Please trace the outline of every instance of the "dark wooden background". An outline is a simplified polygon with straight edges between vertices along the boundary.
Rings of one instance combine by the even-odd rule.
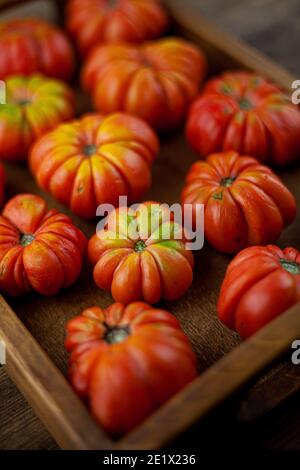
[[[232,32],[264,52],[290,70],[300,79],[300,0],[182,0],[185,8],[194,9],[202,13],[223,28]],[[240,450],[247,449],[300,449],[300,394],[293,397],[274,411],[254,422],[240,424],[236,418],[236,403],[234,399],[220,408],[204,422],[198,425],[179,440],[176,446],[185,446],[196,445],[199,450],[209,447],[234,447]],[[1,367],[0,372],[0,449],[57,449],[55,443],[6,374],[5,369]]]

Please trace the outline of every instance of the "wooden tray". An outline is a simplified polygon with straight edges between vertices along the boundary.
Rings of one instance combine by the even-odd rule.
[[[0,338],[7,342],[7,372],[35,410],[59,445],[65,449],[155,449],[163,447],[272,363],[289,349],[293,340],[300,337],[300,305],[295,306],[249,340],[241,344],[237,335],[224,327],[216,317],[216,305],[220,286],[230,257],[218,253],[207,246],[196,255],[195,277],[191,290],[177,303],[161,303],[162,307],[174,313],[189,336],[198,358],[199,378],[161,408],[141,425],[119,441],[112,441],[92,418],[88,410],[77,397],[64,377],[67,369],[67,356],[63,345],[66,322],[87,307],[96,304],[106,307],[112,302],[111,296],[97,289],[92,280],[91,268],[87,264],[80,278],[74,286],[49,299],[33,293],[18,299],[5,299],[0,296]],[[211,74],[230,68],[246,68],[267,76],[289,92],[294,77],[256,51],[217,29],[202,18],[183,9],[181,0],[165,0],[174,21],[176,34],[189,38],[202,47],[208,56]],[[188,148],[181,131],[162,139],[162,149],[154,169],[153,186],[147,198],[169,203],[178,201],[184,178],[190,165],[198,157]],[[69,211],[38,189],[25,165],[6,165],[8,176],[7,197],[19,192],[33,192],[44,196],[51,207],[56,207],[70,215]],[[281,176],[300,204],[300,167],[280,172]],[[280,241],[281,246],[299,245],[300,218],[286,231]],[[87,223],[72,215],[74,221],[89,237],[95,230],[95,224]],[[0,6],[17,2],[1,1]]]

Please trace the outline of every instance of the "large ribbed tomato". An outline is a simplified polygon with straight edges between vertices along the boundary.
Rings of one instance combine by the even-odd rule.
[[[91,53],[83,70],[83,82],[85,89],[92,93],[95,108],[101,112],[107,113],[120,110],[134,114],[144,119],[157,129],[161,130],[174,128],[181,124],[185,116],[191,101],[197,94],[206,70],[206,62],[202,53],[195,45],[177,38],[167,38],[137,46],[123,44],[109,45],[96,47]]]
[[[105,228],[97,232],[90,240],[88,246],[88,255],[91,262],[94,266],[94,281],[101,288],[111,292],[114,300],[127,304],[134,301],[143,300],[154,305],[162,298],[169,300],[176,300],[184,294],[191,284],[193,277],[193,267],[194,261],[192,252],[186,249],[183,230],[180,225],[172,221],[172,216],[167,209],[155,202],[147,202],[133,208],[122,207],[110,213]]]
[[[157,38],[166,30],[168,23],[168,17],[158,0],[69,0],[67,4],[66,15],[66,21],[67,27],[75,39],[82,54],[86,54],[91,48],[100,43],[107,42],[123,42],[138,43]]]
[[[196,377],[196,360],[188,339],[182,331],[176,318],[166,311],[154,309],[145,303],[137,302],[125,307],[121,304],[117,303],[104,310],[99,307],[88,308],[79,316],[70,321],[67,326],[66,348],[71,351],[69,373],[72,384],[79,395],[88,398],[92,413],[104,428],[116,438],[129,431]]]
[[[276,246],[270,245],[265,247],[257,246],[248,248],[239,253],[229,265],[221,290],[218,306],[219,317],[228,327],[236,330],[243,338],[247,338],[300,300],[300,252],[294,248],[287,248],[282,250]]]
[[[46,78],[40,75],[33,75],[29,77],[21,76],[14,76],[6,79],[6,104],[0,104],[0,159],[12,161],[18,161],[26,158],[30,145],[39,137],[63,121],[70,119],[75,115],[74,98],[72,90],[64,83],[58,80]]]
[[[68,80],[72,76],[74,68],[74,57],[71,45],[64,33],[58,28],[53,25],[41,20],[32,18],[27,18],[23,19],[16,19],[0,22],[0,80],[10,75],[17,74],[28,75],[37,72],[64,80]]]
[[[78,120],[58,126],[55,130],[42,137],[33,147],[30,156],[30,163],[31,169],[38,183],[44,190],[52,193],[54,197],[64,204],[70,207],[73,212],[85,218],[92,218],[96,216],[96,208],[103,203],[109,203],[117,206],[119,196],[127,195],[130,201],[138,201],[149,188],[151,183],[151,169],[152,163],[158,152],[159,144],[157,137],[148,125],[144,121],[129,115],[119,113],[104,117],[100,115],[87,115]]]
[[[283,229],[294,220],[296,213],[296,205],[294,197],[277,176],[268,168],[252,157],[246,156],[240,156],[237,152],[230,151],[211,155],[204,161],[199,161],[192,165],[187,177],[186,184],[182,194],[182,203],[192,204],[194,212],[197,204],[204,204],[205,235],[210,244],[218,250],[228,253],[234,253],[250,245],[263,245],[275,242],[279,237]]]
[[[274,84],[259,76],[245,72],[227,72],[221,76],[210,80],[205,87],[203,92],[192,106],[187,125],[187,138],[192,147],[204,157],[209,154],[223,150],[235,150],[243,154],[251,155],[265,162],[284,165],[300,157],[300,113],[299,108],[291,103],[290,98],[286,95]]]
[[[82,232],[74,226],[70,218],[54,209],[48,210],[46,203],[42,198],[31,194],[19,194],[11,199],[5,206],[0,217],[0,290],[8,295],[16,296],[34,290],[44,295],[54,295],[62,288],[70,286],[76,279],[80,272],[86,245],[86,239]]]

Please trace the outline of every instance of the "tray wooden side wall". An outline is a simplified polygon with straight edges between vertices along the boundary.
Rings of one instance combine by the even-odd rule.
[[[98,290],[93,284],[90,267],[86,266],[78,282],[71,288],[50,299],[31,294],[21,299],[7,300],[0,298],[0,336],[7,344],[7,371],[40,417],[60,446],[66,449],[138,449],[155,449],[164,446],[256,375],[289,348],[293,339],[300,337],[300,305],[296,306],[249,340],[240,345],[237,335],[223,327],[217,320],[215,311],[219,288],[227,265],[230,258],[215,252],[208,246],[196,256],[195,280],[188,294],[178,302],[161,304],[176,315],[191,340],[197,355],[199,371],[204,371],[197,380],[175,397],[135,430],[118,442],[111,441],[93,420],[84,405],[80,402],[63,376],[66,371],[67,357],[63,347],[65,322],[89,305],[100,303],[105,306],[112,302],[110,296]],[[208,56],[212,72],[230,68],[247,68],[264,74],[288,90],[294,77],[251,48],[239,42],[226,33],[221,32],[205,20],[183,9],[181,0],[170,0],[166,3],[174,20],[178,33],[194,41],[203,47]],[[184,177],[190,165],[197,157],[187,148],[182,132],[163,138],[161,154],[154,168],[153,186],[147,197],[170,203],[178,200]],[[18,192],[34,192],[43,195],[52,207],[56,207],[70,214],[67,210],[37,188],[25,165],[7,165],[9,196]],[[280,173],[300,204],[300,169]],[[286,231],[281,241],[283,245],[299,243],[299,218],[292,228]],[[87,223],[73,216],[75,223],[83,229],[89,237],[95,229],[95,225]]]

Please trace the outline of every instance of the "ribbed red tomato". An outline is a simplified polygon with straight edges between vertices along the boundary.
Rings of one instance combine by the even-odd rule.
[[[82,54],[86,54],[92,48],[100,43],[117,42],[138,43],[159,37],[166,29],[168,25],[168,18],[166,12],[163,8],[158,0],[69,0],[67,4],[66,15],[66,24],[68,29],[75,39]]]
[[[183,229],[180,225],[172,221],[172,215],[167,208],[153,202],[146,202],[131,209],[123,207],[111,212],[107,220],[107,224],[103,230],[97,232],[90,240],[88,246],[88,255],[91,262],[94,266],[94,281],[101,288],[111,292],[114,300],[127,304],[134,301],[143,300],[154,305],[162,298],[168,300],[177,300],[185,293],[192,283],[194,260],[192,252],[186,248]]]
[[[201,95],[192,105],[187,126],[187,138],[192,147],[203,157],[211,153],[223,150],[233,150],[256,157],[260,160],[278,165],[284,165],[300,158],[300,112],[298,107],[291,103],[290,97],[286,95],[274,84],[259,76],[245,72],[227,72],[219,77],[214,78],[207,83]]]
[[[194,214],[197,204],[204,204],[205,237],[211,245],[221,252],[234,253],[250,245],[274,243],[279,237],[283,229],[294,220],[296,213],[296,203],[294,197],[277,176],[268,167],[261,165],[259,161],[249,156],[240,156],[237,152],[229,151],[210,155],[206,161],[199,161],[193,164],[188,174],[182,196],[182,204],[192,204]]]
[[[206,61],[201,50],[191,43],[177,38],[166,38],[161,40],[145,43],[140,46],[121,44],[98,46],[91,53],[87,60],[83,70],[82,79],[85,89],[91,92],[95,108],[100,112],[107,113],[117,111],[124,111],[136,115],[145,120],[155,129],[162,130],[176,128],[181,124],[185,117],[192,99],[196,97],[201,82],[206,72]]]
[[[74,117],[75,111],[75,101],[73,92],[65,83],[58,80],[48,78],[37,74],[29,76],[14,76],[10,77],[5,80],[6,88],[6,103],[0,105],[0,159],[11,161],[19,161],[27,158],[28,151],[31,145],[35,140],[60,123]]]
[[[88,399],[92,413],[104,428],[116,438],[129,431],[196,377],[196,360],[188,339],[182,331],[178,322],[171,314],[163,310],[156,310],[144,303],[137,302],[125,307],[121,304],[117,303],[104,310],[99,307],[88,308],[79,316],[70,321],[67,326],[66,348],[71,351],[69,373],[70,379],[77,393]]]
[[[106,117],[99,115],[86,115],[77,120],[59,126],[36,142],[32,149],[29,161],[31,169],[40,187],[49,192],[62,203],[70,207],[73,212],[84,218],[95,218],[98,205],[107,203],[119,206],[119,196],[128,196],[129,203],[140,199],[149,188],[151,183],[151,168],[159,148],[159,142],[154,132],[144,121],[126,114],[118,113]]]
[[[16,296],[34,290],[44,295],[54,295],[62,288],[70,286],[77,278],[80,272],[86,245],[86,239],[82,232],[74,226],[70,218],[54,209],[48,210],[46,202],[38,196],[30,194],[19,194],[13,198],[6,204],[0,217],[0,290],[8,295]]]
[[[218,312],[220,320],[230,328],[235,329],[243,338],[247,338],[295,304],[300,301],[300,252],[294,248],[287,248],[282,250],[276,246],[271,245],[264,247],[258,246],[245,249],[235,257],[228,267],[222,287],[218,304]]]
[[[48,76],[58,78],[64,80],[69,80],[73,74],[74,66],[74,54],[70,43],[65,34],[60,29],[53,25],[39,19],[29,18],[21,18],[0,22],[0,79],[3,79],[10,75],[18,74],[29,75],[36,72],[42,73]]]

